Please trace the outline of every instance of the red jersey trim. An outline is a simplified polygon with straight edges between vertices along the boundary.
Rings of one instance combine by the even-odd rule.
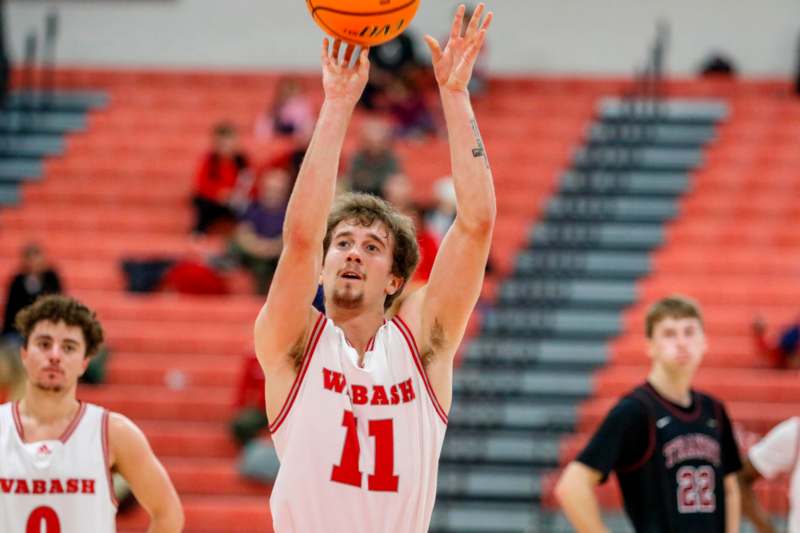
[[[12,405],[12,414],[15,426],[20,439],[24,444],[25,440],[24,435],[24,431],[19,412],[19,401],[14,401]]]
[[[691,422],[697,419],[701,412],[701,398],[691,390],[692,399],[694,403],[694,408],[692,412],[687,413],[677,408],[674,404],[663,398],[653,386],[648,381],[645,386],[651,396],[668,409],[675,417],[687,422]]]
[[[110,456],[109,433],[109,412],[104,409],[102,416],[101,430],[102,438],[102,446],[104,462],[110,497],[112,504],[116,507],[118,507],[118,501],[116,497],[111,471]]]
[[[79,408],[72,420],[60,437],[56,440],[58,440],[65,444],[74,432],[81,420],[86,410],[86,404],[83,402],[79,402]],[[25,441],[24,429],[21,420],[21,416],[19,412],[19,401],[15,401],[12,405],[12,415],[19,437],[24,444]]]
[[[274,422],[269,427],[270,434],[277,431],[287,416],[296,398],[305,375],[306,374],[315,350],[326,324],[326,319],[324,314],[320,313],[311,335],[303,357],[303,366],[296,376],[286,400]]]
[[[632,472],[638,470],[651,459],[655,451],[656,445],[656,422],[651,413],[651,408],[645,403],[644,407],[647,411],[648,423],[648,446],[643,455],[638,461],[630,465],[624,466],[619,469],[619,472],[626,473]],[[639,402],[649,402],[645,394],[643,398],[639,398]]]
[[[68,440],[74,432],[84,415],[86,410],[86,405],[84,402],[80,402],[80,406],[78,411],[69,426],[65,430],[59,439],[62,443],[66,444]]]
[[[430,383],[426,372],[422,363],[415,339],[410,329],[400,316],[398,314],[391,320],[397,325],[399,330],[407,342],[415,364],[421,376],[432,402],[434,409],[446,426],[448,423],[448,418],[447,414],[441,405]]]

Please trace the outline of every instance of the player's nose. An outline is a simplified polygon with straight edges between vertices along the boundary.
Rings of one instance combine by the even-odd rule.
[[[355,262],[360,263],[362,262],[362,258],[359,252],[356,247],[351,247],[347,255],[347,261],[351,261]]]

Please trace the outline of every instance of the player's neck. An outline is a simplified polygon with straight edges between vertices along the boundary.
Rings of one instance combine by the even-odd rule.
[[[76,398],[74,388],[70,391],[55,392],[42,390],[28,382],[24,395],[19,404],[21,414],[34,419],[37,423],[48,424],[64,419],[72,420],[80,405]]]
[[[347,339],[354,348],[361,354],[365,352],[367,346],[378,330],[383,324],[385,320],[383,309],[372,311],[366,311],[362,309],[356,311],[338,308],[333,306],[328,309],[328,316],[334,323],[338,327],[343,331]]]
[[[685,407],[689,407],[692,401],[691,390],[691,375],[674,375],[667,373],[662,367],[654,366],[647,379],[648,383],[663,397],[675,404]]]

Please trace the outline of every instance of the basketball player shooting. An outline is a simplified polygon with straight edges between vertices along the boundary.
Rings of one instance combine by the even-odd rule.
[[[138,501],[150,516],[149,533],[177,533],[182,530],[184,518],[180,502],[166,471],[155,456],[141,430],[127,418],[94,405],[78,401],[76,397],[77,382],[103,340],[103,331],[93,312],[77,301],[63,296],[46,296],[19,312],[16,318],[16,325],[24,340],[21,357],[27,376],[23,398],[18,402],[0,404],[0,532],[69,533],[111,533],[115,531],[116,502],[110,472],[119,472],[128,482]]]
[[[480,293],[495,220],[495,200],[491,170],[466,88],[492,17],[480,5],[462,37],[464,6],[458,8],[445,49],[427,36],[449,136],[452,169],[458,204],[457,216],[439,251],[428,284],[408,296],[393,319],[385,312],[402,291],[419,258],[412,222],[376,196],[347,194],[334,201],[340,154],[350,118],[367,82],[369,67],[366,49],[350,67],[354,46],[323,42],[322,73],[325,101],[289,203],[283,234],[284,247],[268,296],[255,324],[255,346],[266,377],[267,410],[273,440],[281,465],[269,503],[276,532],[426,533],[435,499],[438,462],[452,398],[453,359]],[[319,282],[323,286],[327,316],[316,312],[311,305]]]
[[[652,364],[647,381],[622,398],[610,412],[581,454],[567,467],[556,488],[556,494],[568,518],[579,533],[598,533],[607,531],[602,522],[594,486],[605,481],[612,470],[616,472],[626,511],[637,533],[738,533],[740,521],[740,498],[736,472],[742,468],[730,421],[722,404],[713,397],[693,390],[691,384],[707,348],[700,308],[693,302],[680,296],[660,300],[650,308],[646,320],[648,351]]]

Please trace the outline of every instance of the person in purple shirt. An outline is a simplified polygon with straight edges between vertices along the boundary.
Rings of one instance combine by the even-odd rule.
[[[265,295],[282,249],[282,231],[287,205],[291,180],[287,170],[280,168],[269,168],[259,177],[257,199],[251,202],[240,217],[239,222],[230,242],[228,255],[253,275],[256,292]]]

